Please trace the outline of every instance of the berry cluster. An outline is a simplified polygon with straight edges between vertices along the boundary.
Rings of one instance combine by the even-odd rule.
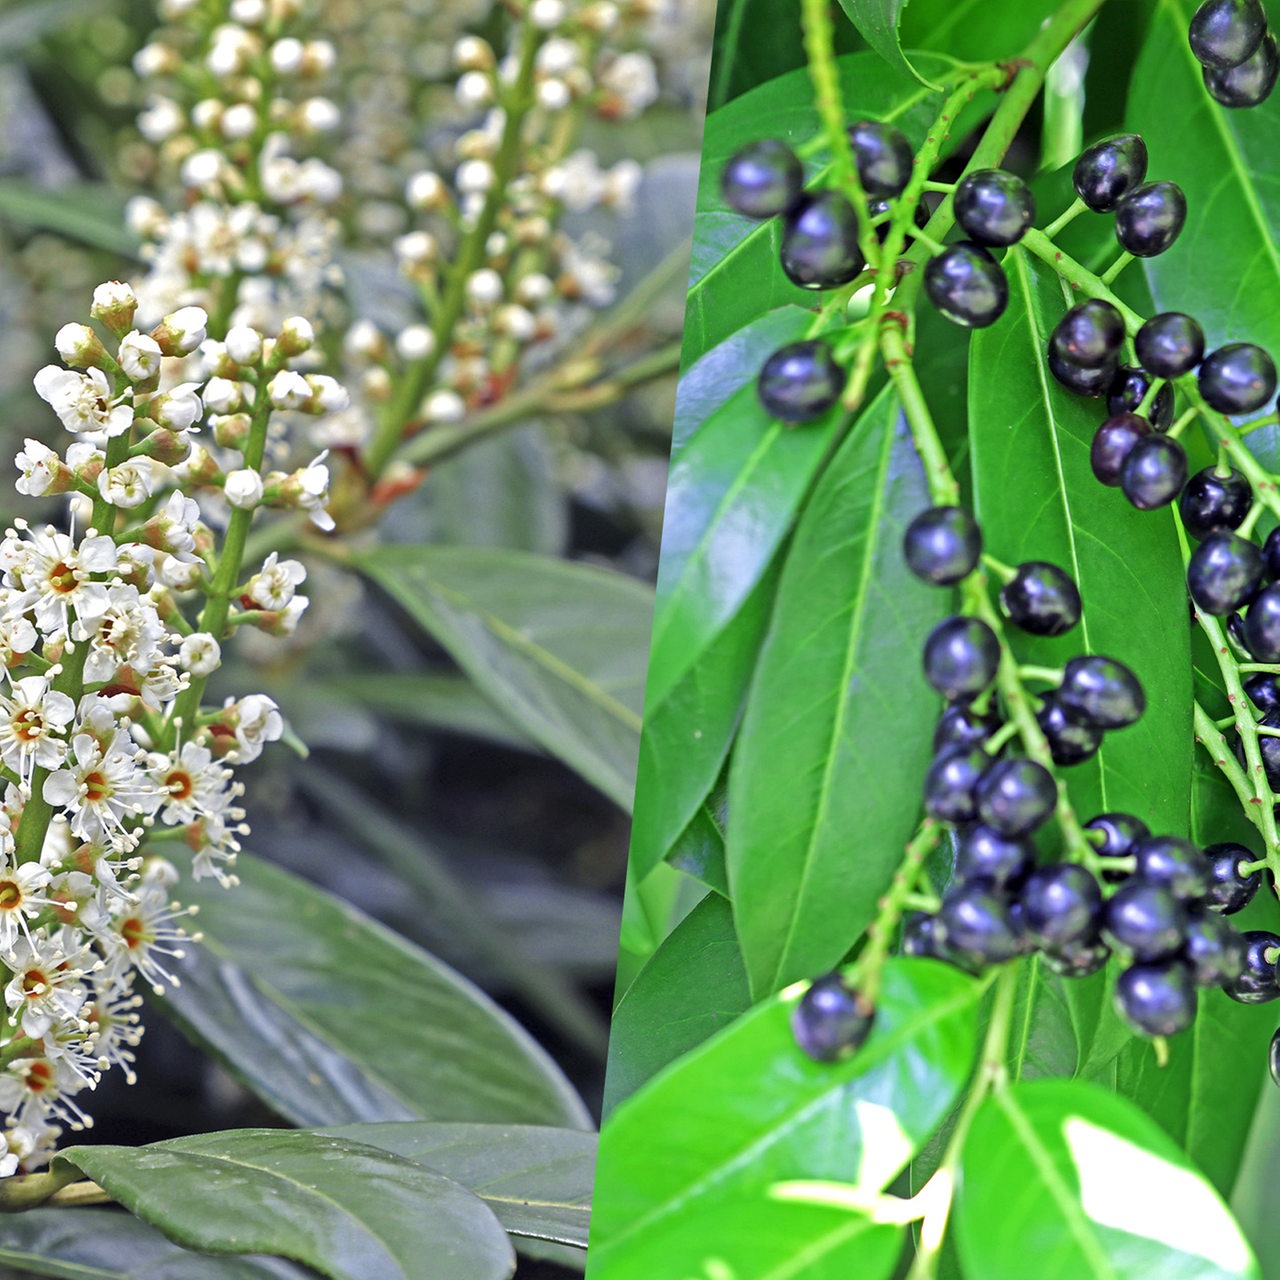
[[[1280,54],[1275,37],[1269,30],[1265,11],[1260,0],[1205,0],[1192,17],[1188,34],[1191,49],[1201,64],[1205,87],[1217,103],[1230,108],[1253,107],[1265,101],[1274,89],[1280,68]]]

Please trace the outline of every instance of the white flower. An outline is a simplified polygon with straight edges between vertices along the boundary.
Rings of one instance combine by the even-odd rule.
[[[83,373],[48,364],[36,373],[34,383],[37,394],[51,406],[66,429],[75,433],[103,432],[109,437],[115,437],[127,431],[133,422],[134,412],[130,404],[113,401],[107,377],[100,369],[92,368]]]
[[[197,632],[184,638],[179,651],[179,661],[183,668],[196,677],[206,677],[219,667],[221,652],[217,640],[208,632]]]
[[[348,408],[351,402],[349,393],[344,386],[331,376],[322,374],[308,374],[305,379],[311,391],[311,407],[320,412],[340,412]]]
[[[73,608],[81,618],[101,611],[105,588],[90,575],[112,573],[117,569],[117,555],[114,540],[105,534],[86,537],[78,544],[49,525],[41,529],[29,530],[27,539],[8,536],[0,544],[0,566],[6,570],[6,580],[18,593],[11,602],[17,612],[34,606],[36,625],[48,636],[65,634],[69,624],[69,610]]]
[[[659,90],[656,72],[652,58],[648,54],[636,52],[619,54],[599,77],[600,86],[618,97],[624,116],[635,116],[657,100]]]
[[[294,496],[297,505],[310,513],[311,522],[324,531],[331,531],[335,526],[334,519],[323,509],[329,498],[330,475],[325,461],[329,450],[325,450],[305,468],[295,472],[291,480],[298,490]]]
[[[19,1157],[17,1153],[10,1150],[6,1135],[0,1134],[0,1178],[10,1177],[17,1172],[19,1165]]]
[[[242,401],[240,384],[233,380],[221,377],[212,377],[204,386],[203,393],[204,405],[212,413],[219,415],[233,413],[240,409]]]
[[[70,814],[70,830],[85,840],[118,843],[121,848],[131,848],[137,841],[125,826],[125,820],[154,812],[162,798],[150,777],[139,768],[136,750],[124,731],[112,729],[104,741],[88,733],[76,733],[72,746],[72,759],[45,779],[42,791],[44,800]]]
[[[121,342],[118,350],[117,359],[126,374],[132,381],[141,382],[148,380],[159,372],[162,359],[162,352],[160,346],[154,339],[135,330],[126,335]]]
[[[90,620],[78,620],[73,629],[73,637],[78,642],[88,640],[91,646],[84,670],[86,682],[105,682],[114,678],[121,667],[128,666],[136,673],[147,673],[160,659],[160,648],[168,633],[152,603],[141,595],[136,586],[126,584],[106,588],[106,603],[100,615]]]
[[[262,334],[252,327],[244,325],[235,325],[228,330],[225,341],[225,347],[228,357],[238,365],[255,365],[261,357],[263,340]]]
[[[199,384],[194,382],[184,382],[173,387],[150,402],[149,411],[151,418],[160,426],[175,432],[188,430],[203,418],[204,408],[201,397],[197,392]]]
[[[18,659],[33,650],[38,642],[39,636],[32,622],[23,616],[0,619],[0,663],[6,668],[12,667]],[[0,809],[0,852],[3,852],[3,842],[8,830],[7,824],[8,820]]]
[[[42,936],[38,945],[29,937],[19,937],[3,957],[13,975],[4,990],[5,1003],[11,1014],[19,1014],[23,1035],[39,1040],[57,1025],[64,1026],[73,1022],[87,999],[87,992],[82,982],[85,970],[80,966],[90,959],[88,950],[82,946],[70,957],[55,942]]]
[[[405,327],[397,336],[395,342],[396,351],[405,361],[415,361],[424,359],[434,354],[437,344],[432,330],[426,324],[412,324]]]
[[[27,437],[24,450],[17,455],[15,461],[21,476],[15,484],[17,491],[28,496],[37,497],[47,493],[58,477],[61,461],[58,454],[38,441]]]
[[[47,677],[36,675],[13,681],[11,698],[0,694],[0,757],[28,786],[33,769],[38,766],[47,769],[58,768],[65,756],[67,747],[61,736],[75,715],[74,703],[66,694],[51,690]],[[2,922],[0,924],[0,948],[4,945]],[[0,884],[0,898],[4,888]]]
[[[81,363],[91,358],[101,350],[101,344],[95,332],[87,325],[79,323],[70,323],[60,327],[55,336],[55,347],[60,357],[67,363]]]
[[[273,611],[284,609],[294,597],[296,587],[306,579],[306,568],[298,561],[290,559],[280,561],[275,551],[268,555],[260,571],[249,580],[246,593],[261,609]]]
[[[130,509],[140,505],[150,497],[153,489],[154,477],[149,459],[141,457],[104,470],[98,476],[98,489],[103,498],[113,506],[124,509]]]
[[[271,404],[278,409],[295,410],[302,408],[311,398],[311,389],[302,375],[292,370],[283,370],[273,376],[266,388]]]
[[[250,762],[260,756],[264,743],[278,740],[283,734],[283,719],[275,702],[267,695],[255,694],[245,697],[234,704],[234,717],[233,729],[238,747],[238,761],[242,763]]]
[[[30,937],[28,922],[52,904],[44,892],[51,880],[51,872],[39,862],[28,862],[15,867],[7,857],[5,863],[0,865],[0,952],[10,953],[21,937]]]
[[[144,527],[147,544],[158,550],[167,552],[181,561],[194,561],[194,532],[199,519],[199,504],[176,489],[169,497],[164,508],[149,520]]]
[[[167,333],[170,346],[173,354],[188,354],[196,350],[207,338],[208,313],[202,308],[197,306],[185,306],[164,317],[160,327]]]
[[[252,508],[258,506],[262,500],[264,489],[262,477],[257,471],[250,469],[240,469],[227,473],[224,490],[227,502],[236,508]]]

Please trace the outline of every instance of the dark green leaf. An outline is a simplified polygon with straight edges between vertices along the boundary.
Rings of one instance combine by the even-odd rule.
[[[900,9],[898,35],[902,47],[911,50],[926,50],[967,61],[993,61],[1020,53],[1035,35],[1045,19],[1060,6],[1055,0],[1021,0],[1015,5],[992,4],[989,0],[912,0]]]
[[[277,1257],[215,1256],[190,1252],[167,1238],[163,1233],[130,1215],[106,1209],[76,1208],[42,1208],[6,1217],[0,1249],[0,1265],[21,1268],[23,1277],[30,1274],[65,1280],[307,1280],[316,1274],[311,1270]]]
[[[359,554],[354,563],[387,590],[449,653],[494,703],[534,740],[574,768],[622,807],[630,809],[634,789],[648,637],[654,600],[646,585],[617,573],[517,552],[462,548],[386,546]]]
[[[727,861],[739,939],[756,996],[836,965],[869,922],[919,818],[911,789],[922,781],[931,752],[931,722],[938,700],[921,675],[919,652],[924,635],[947,613],[947,594],[923,585],[908,572],[901,551],[904,527],[929,501],[925,477],[894,394],[887,388],[865,411],[823,475],[797,526],[780,582],[774,615],[755,677],[731,767]]]
[[[181,1138],[138,1148],[105,1145],[68,1148],[59,1157],[102,1186],[119,1202],[184,1246],[217,1254],[264,1253],[300,1261],[334,1280],[418,1280],[429,1256],[432,1276],[445,1280],[505,1280],[515,1269],[509,1237],[485,1202],[457,1184],[409,1160],[354,1142],[308,1132],[250,1129]]]
[[[236,866],[242,883],[228,892],[211,880],[183,882],[182,899],[199,906],[203,943],[190,945],[180,971],[182,983],[163,1000],[180,1024],[281,1115],[300,1125],[408,1119],[561,1124],[589,1128],[587,1110],[549,1057],[518,1024],[457,973],[341,901],[254,857],[244,854]],[[166,854],[178,862],[185,856],[176,846],[165,846]]]
[[[14,178],[4,178],[0,183],[0,219],[10,220],[30,228],[58,233],[89,246],[127,257],[137,257],[137,237],[123,228],[123,204],[119,197],[103,187],[85,184],[54,189],[49,189]]]
[[[539,1126],[418,1123],[354,1124],[323,1130],[329,1136],[377,1148],[429,1168],[484,1199],[508,1233],[586,1249],[597,1141],[595,1133]]]
[[[887,965],[872,1036],[852,1059],[834,1065],[813,1063],[794,1045],[789,1015],[801,992],[796,988],[758,1005],[724,1031],[675,1062],[615,1110],[604,1129],[596,1188],[591,1251],[592,1267],[624,1266],[633,1248],[651,1250],[655,1239],[683,1238],[711,1207],[758,1192],[783,1179],[849,1180],[868,1190],[886,1187],[945,1114],[969,1075],[975,1050],[975,1008],[981,987],[970,977],[932,961],[899,960]],[[715,1244],[704,1236],[700,1248]]]
[[[751,1001],[728,901],[712,892],[672,931],[639,974],[616,1007],[612,1021],[604,1106],[606,1114],[666,1065],[703,1042],[748,1009]]]
[[[899,39],[898,25],[909,0],[840,0],[841,6],[855,26],[876,52],[898,73],[916,79],[929,88],[935,87],[904,55]]]
[[[727,816],[727,779],[722,775],[712,793],[706,798],[667,855],[670,865],[687,873],[715,892],[727,898],[729,893],[725,852],[725,827]]]
[[[1097,1086],[1078,1081],[1042,1080],[1015,1084],[986,1098],[979,1108],[964,1143],[954,1211],[958,1243],[967,1274],[987,1280],[1084,1280],[1196,1280],[1261,1279],[1252,1253],[1222,1200],[1159,1127],[1131,1103]]]

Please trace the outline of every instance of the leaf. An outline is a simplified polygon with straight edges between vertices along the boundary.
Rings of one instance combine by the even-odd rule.
[[[315,1273],[285,1259],[244,1256],[220,1257],[189,1252],[138,1218],[112,1210],[89,1208],[41,1208],[7,1216],[0,1246],[0,1264],[22,1269],[22,1275],[32,1274],[64,1280],[307,1280]]]
[[[1222,1200],[1158,1126],[1131,1103],[1085,1082],[1044,1080],[1014,1084],[985,1098],[964,1141],[954,1211],[958,1245],[966,1273],[988,1280],[1025,1280],[1032,1257],[1037,1280],[1222,1280],[1232,1277],[1261,1280],[1250,1249]]]
[[[605,1115],[660,1070],[716,1033],[749,1008],[752,1001],[734,929],[730,904],[715,893],[708,894],[667,937],[616,1005],[611,1026],[609,1060],[605,1086]]]
[[[1019,54],[1036,34],[1045,19],[1054,13],[1059,6],[1056,0],[1021,0],[1015,5],[993,5],[987,0],[912,0],[899,7],[897,39],[904,49],[927,50],[965,61],[995,61]]]
[[[633,1249],[651,1250],[655,1240],[688,1239],[687,1231],[715,1206],[756,1193],[778,1181],[797,1178],[848,1181],[870,1190],[886,1187],[945,1114],[969,1075],[975,1052],[975,1007],[982,987],[966,975],[933,961],[893,960],[886,967],[874,1028],[866,1044],[850,1059],[834,1065],[813,1063],[795,1046],[789,1016],[800,995],[798,987],[761,1003],[712,1039],[677,1060],[614,1111],[602,1134],[590,1251],[593,1270],[622,1265]]]
[[[113,1198],[184,1246],[216,1253],[265,1253],[297,1260],[336,1280],[414,1280],[422,1275],[422,1260],[430,1256],[432,1280],[503,1280],[514,1272],[514,1254],[505,1231],[484,1202],[460,1186],[418,1164],[362,1144],[313,1133],[250,1128],[182,1138],[136,1148],[106,1145],[71,1147],[58,1156],[106,1189]]]
[[[932,89],[937,87],[920,73],[904,55],[899,41],[898,28],[902,13],[909,0],[840,0],[841,6],[851,21],[871,46],[896,72],[912,78]]]
[[[695,878],[705,886],[725,898],[729,895],[725,854],[725,827],[727,816],[727,778],[722,774],[715,787],[701,805],[688,826],[668,852],[667,859],[670,865]]]
[[[1011,299],[1001,323],[976,333],[971,346],[970,409],[975,508],[987,550],[1002,561],[1047,560],[1064,568],[1078,584],[1085,607],[1079,629],[1051,641],[1019,636],[1014,646],[1021,661],[1052,667],[1083,651],[1115,657],[1135,670],[1147,694],[1147,709],[1136,725],[1107,734],[1098,755],[1067,773],[1071,798],[1084,821],[1100,812],[1120,810],[1137,814],[1156,832],[1186,832],[1189,820],[1192,735],[1192,696],[1184,574],[1169,511],[1137,512],[1117,492],[1098,484],[1089,464],[1089,447],[1099,419],[1096,405],[1059,387],[1043,360],[1049,333],[1066,309],[1054,275],[1015,249],[1005,257]]]
[[[568,764],[626,810],[630,808],[634,790],[648,638],[654,600],[648,587],[617,572],[516,552],[452,547],[386,546],[359,553],[353,560],[434,637],[495,704],[535,741]]]
[[[756,996],[836,965],[871,920],[919,818],[914,793],[927,769],[937,698],[922,677],[919,654],[923,637],[947,613],[947,595],[912,578],[900,551],[905,526],[930,503],[924,475],[893,391],[886,389],[865,411],[820,480],[798,524],[783,571],[771,625],[753,682],[730,773],[727,861],[737,931]]]
[[[137,258],[138,239],[123,227],[123,203],[116,195],[103,185],[85,184],[49,189],[18,179],[7,177],[0,181],[0,217],[33,228],[60,234],[89,246],[130,258]],[[36,16],[25,11],[13,18]],[[0,18],[0,33],[6,20]]]
[[[591,1280],[647,1280],[672,1273],[666,1270],[673,1258],[682,1260],[680,1275],[695,1280],[841,1280],[886,1280],[893,1275],[906,1233],[900,1226],[873,1223],[867,1216],[844,1208],[772,1198],[768,1189],[707,1207],[696,1217],[686,1216],[668,1233],[640,1238],[623,1253],[591,1254]]]
[[[456,972],[338,899],[248,854],[236,862],[241,882],[233,891],[184,875],[181,899],[199,906],[203,943],[189,945],[179,971],[183,985],[171,990],[162,1003],[180,1025],[280,1115],[299,1125],[424,1118],[440,1120],[558,1124],[590,1128],[586,1109],[551,1059],[514,1020]],[[176,862],[190,856],[170,844],[164,852]]]
[[[362,1124],[329,1128],[321,1131],[331,1137],[367,1145],[425,1166],[482,1198],[510,1234],[586,1249],[597,1144],[596,1134],[552,1127],[418,1122]]]
[[[1135,69],[1126,112],[1127,124],[1142,133],[1149,149],[1151,173],[1175,179],[1187,197],[1188,212],[1185,227],[1170,251],[1143,263],[1158,309],[1188,311],[1203,325],[1210,349],[1226,341],[1248,340],[1274,352],[1280,349],[1280,317],[1270,302],[1280,293],[1280,186],[1276,180],[1275,139],[1280,128],[1280,96],[1273,94],[1263,105],[1244,110],[1222,108],[1205,91],[1200,67],[1187,43],[1187,29],[1198,0],[1159,0]],[[1250,447],[1271,471],[1280,467],[1280,432],[1272,426],[1249,436]]]

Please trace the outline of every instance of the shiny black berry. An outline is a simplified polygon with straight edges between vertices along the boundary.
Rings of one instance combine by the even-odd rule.
[[[979,818],[985,824],[1005,836],[1016,837],[1027,835],[1044,822],[1053,811],[1058,798],[1057,787],[1052,775],[1041,764],[1026,758],[1016,757],[992,763],[979,780],[975,792]]]
[[[1250,675],[1242,682],[1244,690],[1256,708],[1265,715],[1280,712],[1280,678],[1270,673],[1257,672]]]
[[[982,551],[982,539],[980,527],[972,515],[961,507],[947,506],[929,508],[913,519],[904,534],[903,551],[908,566],[916,576],[931,584],[950,585],[958,582],[975,569]]]
[[[846,383],[846,371],[837,363],[829,345],[819,338],[789,344],[774,352],[766,361],[760,372],[757,387],[759,402],[772,417],[791,423],[803,423],[818,419],[830,410],[838,401]]]
[[[1244,967],[1246,946],[1241,935],[1219,915],[1205,912],[1194,912],[1189,916],[1184,935],[1184,946],[1182,957],[1191,969],[1193,980],[1200,986],[1217,986],[1237,980]]]
[[[1235,612],[1245,605],[1257,591],[1263,579],[1264,568],[1262,554],[1256,544],[1227,531],[1210,534],[1192,553],[1187,570],[1188,589],[1195,604],[1206,613],[1215,616],[1224,616]]]
[[[1048,367],[1055,380],[1075,394],[1095,398],[1106,396],[1119,365],[1114,360],[1098,367],[1088,367],[1076,364],[1051,348],[1048,355]]]
[[[928,262],[925,268],[925,291],[931,302],[946,319],[962,327],[979,328],[990,326],[1004,313],[1008,300],[1008,283],[1002,268],[984,248],[965,240],[948,247]]]
[[[929,683],[949,700],[976,695],[989,685],[995,676],[1000,652],[996,635],[986,623],[976,618],[956,615],[934,626],[924,645],[924,672]]]
[[[868,219],[872,221],[886,214],[891,213],[894,207],[893,201],[887,198],[868,200],[867,211]],[[932,215],[925,201],[921,200],[916,204],[913,215],[914,226],[924,229]],[[885,243],[889,233],[890,219],[875,226],[875,235],[881,244]],[[912,244],[914,237],[908,232],[904,240],[904,248]]]
[[[1133,849],[1135,861],[1134,877],[1146,883],[1163,887],[1184,903],[1193,903],[1208,894],[1211,878],[1211,869],[1202,851],[1188,840],[1173,836],[1149,836],[1136,842]]]
[[[942,953],[935,915],[919,911],[911,913],[904,918],[901,941],[901,953],[910,957],[941,958]]]
[[[1034,865],[1035,853],[1033,846],[1025,839],[1008,836],[980,823],[964,829],[957,838],[956,847],[955,876],[958,880],[966,882],[980,882],[997,889],[1019,884]]]
[[[979,747],[953,747],[939,754],[930,765],[924,784],[924,805],[926,813],[938,821],[957,823],[973,821],[977,815],[974,791],[978,780],[990,762],[990,757]]]
[[[1076,864],[1061,863],[1038,868],[1029,875],[1020,893],[1025,932],[1038,946],[1056,951],[1096,940],[1102,912],[1102,899],[1098,883],[1087,869]]]
[[[1111,304],[1103,300],[1089,299],[1070,308],[1056,325],[1050,336],[1050,350],[1075,365],[1093,368],[1107,366],[1117,359],[1126,334],[1121,313]]]
[[[946,946],[958,953],[962,959],[974,967],[1001,962],[1017,955],[1020,949],[1019,938],[1006,901],[983,884],[967,883],[951,889],[943,899],[937,915],[938,929]]]
[[[1260,347],[1249,343],[1231,343],[1218,348],[1206,356],[1198,371],[1198,383],[1201,394],[1209,405],[1223,414],[1232,415],[1251,413],[1262,407],[1276,393],[1277,371],[1274,362],[1268,353]]]
[[[1120,200],[1116,210],[1115,233],[1121,247],[1136,257],[1153,257],[1165,252],[1175,242],[1185,223],[1187,209],[1185,197],[1179,186],[1169,181],[1142,184]]]
[[[1224,629],[1233,652],[1247,661],[1257,661],[1256,656],[1251,650],[1246,642],[1244,628],[1244,619],[1238,614],[1227,616]]]
[[[1267,17],[1260,0],[1204,0],[1191,19],[1188,32],[1190,46],[1197,59],[1207,68],[1227,69],[1238,66],[1256,51],[1267,29]]]
[[[1258,747],[1266,779],[1273,793],[1280,787],[1280,739],[1269,734],[1260,734],[1258,736]],[[1269,712],[1259,723],[1261,728],[1272,730],[1280,730],[1280,712]],[[1243,748],[1237,745],[1237,755],[1243,758]]]
[[[1111,949],[1103,940],[1097,939],[1091,942],[1074,944],[1058,949],[1043,952],[1043,963],[1053,972],[1063,977],[1074,978],[1087,977],[1103,968],[1111,954]]]
[[[904,190],[911,176],[914,158],[911,144],[903,133],[894,126],[874,121],[860,121],[849,127],[848,134],[862,186],[868,197],[896,197]]]
[[[1011,580],[1000,591],[1000,601],[1011,621],[1029,633],[1045,636],[1059,636],[1075,626],[1081,615],[1081,600],[1077,586],[1068,574],[1057,566],[1047,562],[1033,561],[1020,564]]]
[[[1103,911],[1103,927],[1114,944],[1131,952],[1136,960],[1145,962],[1156,961],[1176,954],[1182,946],[1187,919],[1186,907],[1165,887],[1140,881],[1129,881],[1121,886],[1106,902]]]
[[[1254,498],[1249,480],[1232,467],[1224,477],[1215,467],[1208,467],[1190,477],[1179,498],[1179,510],[1183,524],[1189,534],[1197,539],[1203,539],[1211,532],[1237,529],[1247,515]]]
[[[1179,441],[1164,435],[1152,434],[1136,442],[1121,467],[1120,486],[1127,500],[1139,510],[1153,510],[1171,503],[1181,491],[1187,479],[1187,460],[1185,451]]]
[[[1272,664],[1280,662],[1280,583],[1275,583],[1261,590],[1249,605],[1244,617],[1242,637],[1249,654],[1260,663]]]
[[[1141,137],[1135,134],[1122,134],[1095,144],[1081,153],[1073,172],[1073,187],[1084,204],[1096,212],[1112,212],[1121,198],[1140,184],[1146,175],[1148,160],[1147,149]]]
[[[834,1062],[852,1055],[868,1037],[874,1017],[874,1009],[835,972],[815,980],[792,1011],[791,1026],[796,1042],[806,1055],[818,1062]]]
[[[1135,338],[1135,350],[1141,366],[1154,376],[1166,378],[1176,378],[1194,369],[1202,360],[1205,350],[1205,340],[1202,328],[1192,317],[1180,312],[1166,312],[1154,316],[1142,325]]]
[[[1240,1003],[1249,1004],[1265,1003],[1280,997],[1280,985],[1277,980],[1277,966],[1274,958],[1268,959],[1267,952],[1280,949],[1280,936],[1266,930],[1253,930],[1242,933],[1246,948],[1242,972],[1232,981],[1223,984],[1223,989],[1228,996]]]
[[[998,711],[993,708],[981,713],[964,704],[952,704],[945,709],[936,725],[933,738],[933,749],[936,755],[948,746],[980,746],[1000,727],[1001,721]]]
[[[1122,413],[1111,417],[1104,421],[1095,433],[1090,449],[1090,463],[1096,478],[1105,485],[1116,487],[1120,485],[1123,466],[1130,453],[1139,440],[1152,434],[1152,428],[1145,418],[1129,413]]]
[[[853,280],[864,268],[865,260],[858,246],[858,219],[850,202],[840,192],[826,191],[804,196],[786,216],[780,250],[781,264],[790,281],[803,288],[819,290],[833,288]]]
[[[1108,389],[1107,405],[1108,413],[1137,412],[1153,380],[1143,369],[1122,365],[1117,370]],[[1150,423],[1158,430],[1165,430],[1172,424],[1174,407],[1173,388],[1164,384],[1155,395],[1146,415]]]
[[[1065,767],[1081,763],[1095,756],[1103,740],[1103,731],[1081,722],[1059,704],[1052,695],[1047,695],[1036,714],[1036,720],[1045,736],[1054,764]]]
[[[1263,555],[1268,579],[1280,579],[1280,526],[1269,532],[1263,544]]]
[[[1019,241],[1035,219],[1035,201],[1030,189],[1021,178],[1000,169],[987,169],[970,172],[957,185],[953,198],[953,211],[957,222],[968,238],[984,246],[1008,246]]]
[[[1280,54],[1275,37],[1268,32],[1252,55],[1238,66],[1224,70],[1203,68],[1204,87],[1218,103],[1229,108],[1247,108],[1259,105],[1267,99],[1274,90],[1280,70]]]
[[[1137,841],[1145,838],[1150,834],[1148,826],[1134,815],[1120,812],[1098,814],[1084,826],[1088,832],[1101,832],[1104,838],[1101,843],[1094,843],[1095,852],[1100,856],[1107,858],[1124,858],[1130,856]],[[1102,878],[1111,884],[1128,879],[1128,873],[1120,871],[1104,871]]]
[[[801,196],[804,184],[803,165],[786,144],[776,139],[763,139],[748,144],[735,153],[726,163],[721,175],[721,190],[725,203],[737,212],[749,218],[763,219],[787,212]]]
[[[1205,901],[1208,907],[1225,915],[1235,914],[1249,904],[1261,884],[1261,874],[1257,871],[1242,875],[1241,867],[1256,861],[1255,856],[1247,847],[1233,842],[1222,842],[1207,847],[1204,852],[1212,870],[1209,891]]]
[[[1098,654],[1072,658],[1064,667],[1063,679],[1056,694],[1057,699],[1069,711],[1085,722],[1101,729],[1117,729],[1133,723],[1140,718],[1145,708],[1145,695],[1138,679],[1130,669],[1116,660]]]
[[[1270,1042],[1268,1054],[1268,1062],[1269,1072],[1274,1083],[1280,1087],[1280,1029],[1278,1029]]]
[[[1196,990],[1189,971],[1182,962],[1174,960],[1156,964],[1136,964],[1122,972],[1116,981],[1115,1000],[1117,1009],[1122,1017],[1136,1032],[1149,1036],[1170,1036],[1188,1027],[1194,1019],[1196,1011]]]

